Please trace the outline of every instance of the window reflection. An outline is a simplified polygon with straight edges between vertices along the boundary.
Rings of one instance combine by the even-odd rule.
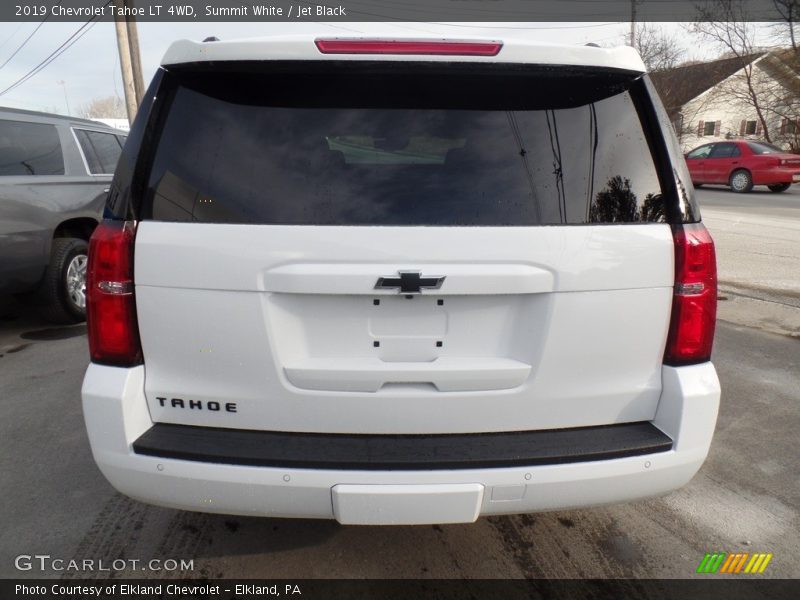
[[[195,89],[178,89],[160,141],[149,182],[153,217],[161,220],[290,224],[353,225],[519,225],[640,222],[665,220],[657,174],[635,110],[627,91],[583,106],[550,110],[482,110],[427,108],[329,108],[272,106],[211,97]]]

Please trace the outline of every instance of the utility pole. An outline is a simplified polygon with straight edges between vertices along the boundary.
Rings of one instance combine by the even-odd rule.
[[[132,69],[137,107],[141,104],[144,96],[145,90],[141,65],[139,42],[137,26],[135,16],[132,15],[126,18],[127,29],[131,59]],[[134,0],[123,0],[124,4],[132,9],[134,6]]]
[[[66,115],[71,115],[71,112],[68,99],[66,87],[66,83],[64,80],[60,80],[56,82],[58,85],[62,86],[64,94],[67,112]]]
[[[636,4],[637,0],[631,0],[631,11],[630,34],[630,46],[636,49],[636,38],[635,34],[636,24]]]
[[[135,22],[131,23],[132,16],[121,16],[118,11],[129,6],[126,0],[115,0],[114,5],[115,10],[114,17],[124,95],[129,123],[132,126],[140,102],[144,93],[139,55],[138,38]],[[129,34],[132,30],[135,44],[135,53],[131,43],[131,38]],[[137,88],[137,70],[139,83]]]

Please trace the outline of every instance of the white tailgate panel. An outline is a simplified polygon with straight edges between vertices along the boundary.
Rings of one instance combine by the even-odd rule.
[[[302,227],[184,224],[143,221],[138,227],[135,264],[136,298],[145,362],[145,391],[154,421],[223,427],[289,431],[359,433],[440,433],[558,428],[652,419],[661,390],[661,365],[671,306],[673,277],[672,236],[668,225],[641,225],[521,228]],[[373,290],[378,277],[396,277],[399,270],[420,270],[424,277],[445,276],[440,288],[407,298],[394,290]],[[209,411],[207,402],[235,403],[235,411]]]

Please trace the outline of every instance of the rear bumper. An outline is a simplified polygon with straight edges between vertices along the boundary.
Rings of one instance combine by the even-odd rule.
[[[606,460],[666,452],[672,449],[672,440],[649,422],[641,422],[569,429],[438,435],[361,435],[271,432],[203,427],[157,423],[133,443],[133,451],[139,455],[232,465],[328,470],[367,471],[402,471],[472,469],[551,465]]]
[[[754,170],[752,174],[754,185],[769,185],[785,183],[794,183],[800,181],[800,167],[795,168],[789,168]]]
[[[156,444],[150,433],[149,455],[134,452],[134,443],[153,428],[143,393],[144,367],[128,369],[89,365],[82,390],[85,420],[94,458],[106,478],[119,491],[141,501],[180,509],[242,515],[311,518],[335,518],[344,523],[438,523],[471,521],[480,516],[541,511],[620,502],[666,493],[687,483],[701,466],[707,454],[715,426],[720,394],[719,383],[712,363],[686,367],[663,367],[663,391],[653,425],[672,440],[672,445],[654,444],[649,452],[645,439],[632,454],[615,454],[613,459],[587,455],[586,461],[537,460],[532,454],[527,464],[495,467],[450,464],[447,468],[422,468],[422,464],[380,469],[338,468],[310,468],[301,465],[259,466],[174,457]]]

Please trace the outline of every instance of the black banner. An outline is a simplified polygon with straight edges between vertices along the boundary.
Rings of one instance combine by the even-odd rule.
[[[144,579],[122,580],[109,579],[87,580],[3,580],[0,584],[0,597],[4,600],[18,599],[79,600],[101,599],[112,600],[181,600],[188,599],[241,600],[274,598],[312,600],[399,600],[448,599],[547,600],[567,599],[574,600],[633,599],[642,600],[788,600],[800,597],[800,580],[767,580],[744,577],[721,578],[710,576],[704,578],[688,580],[218,580]]]
[[[589,21],[599,22],[638,21],[688,21],[714,19],[713,15],[723,0],[365,0],[125,0],[5,0],[0,5],[0,21],[69,21],[108,20],[122,16],[132,16],[144,22],[260,22],[371,22],[392,21],[513,23],[518,22]],[[781,4],[770,0],[737,0],[734,4],[735,20],[760,21],[782,21]],[[700,16],[700,8],[708,12]]]

